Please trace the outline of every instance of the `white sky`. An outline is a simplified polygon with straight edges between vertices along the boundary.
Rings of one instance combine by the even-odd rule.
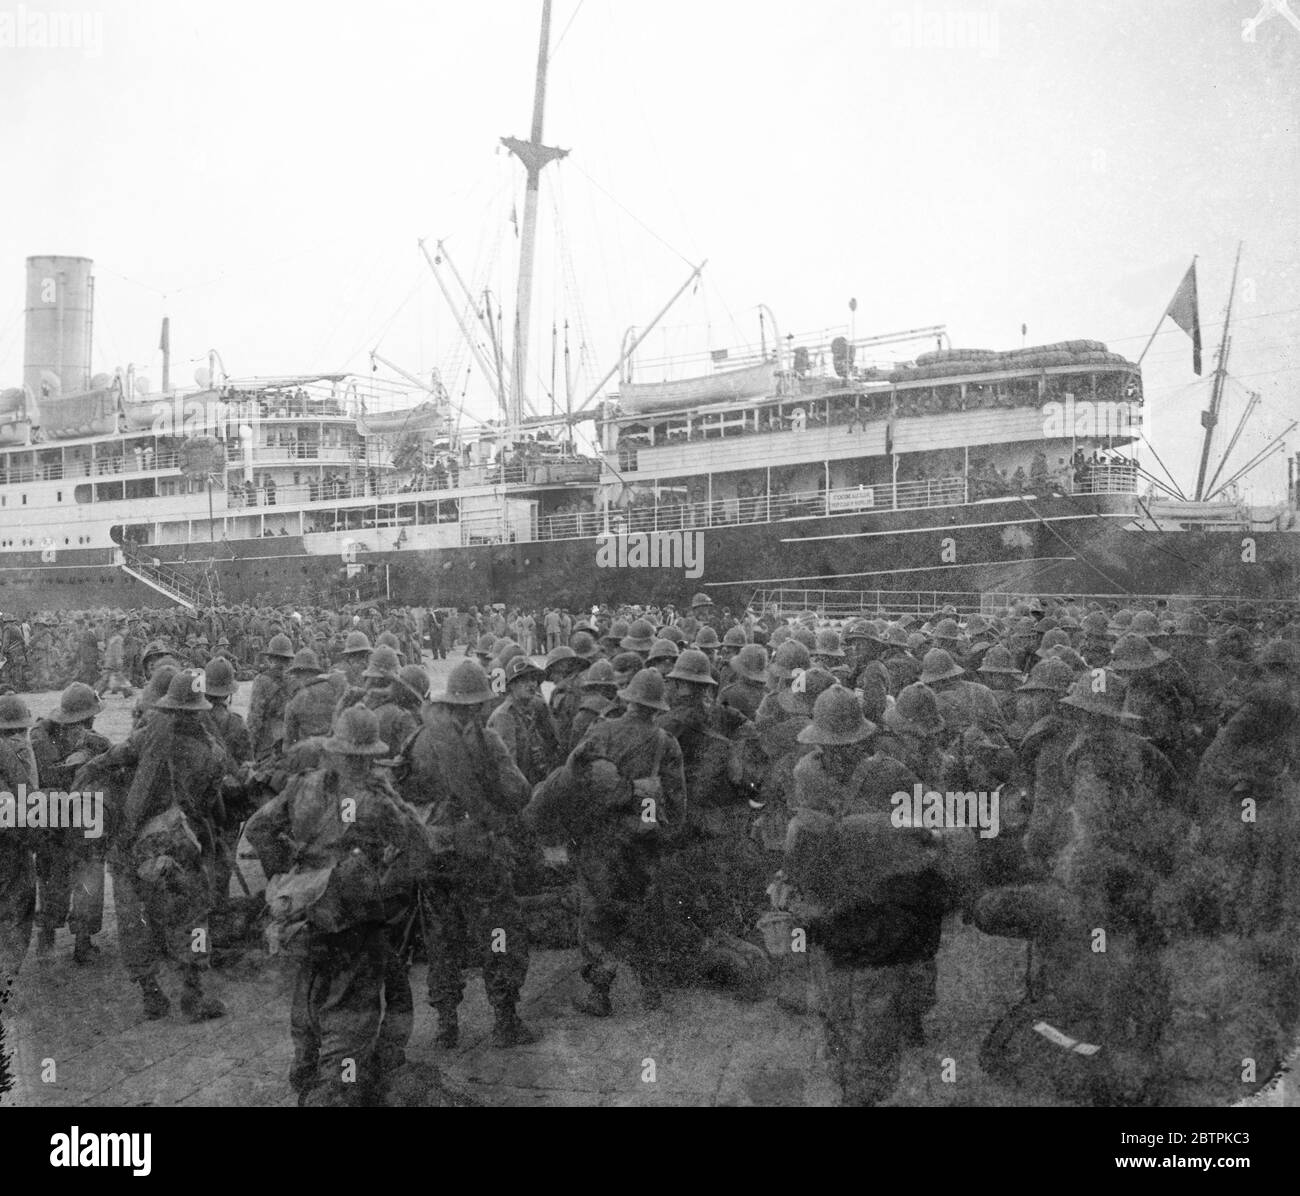
[[[945,322],[956,347],[1018,347],[1023,321],[1031,344],[1086,336],[1135,357],[1194,254],[1198,254],[1207,379],[1211,372],[1237,239],[1246,242],[1230,370],[1264,400],[1235,457],[1243,462],[1299,412],[1300,253],[1300,31],[1275,14],[1245,43],[1240,30],[1264,0],[1014,0],[990,4],[731,0],[555,0],[546,140],[574,151],[544,176],[533,368],[549,384],[551,319],[582,321],[592,339],[586,391],[613,361],[625,327],[647,322],[700,258],[710,258],[704,287],[682,301],[646,343],[645,358],[691,345],[710,348],[758,339],[757,304],[768,303],[786,333],[847,326],[852,295],[858,335]],[[21,381],[24,258],[41,252],[86,255],[97,262],[95,370],[136,362],[157,382],[158,318],[171,313],[175,378],[186,381],[211,346],[234,375],[367,368],[369,348],[421,373],[437,365],[459,395],[466,353],[415,242],[444,236],[460,270],[513,303],[513,202],[522,216],[522,170],[496,146],[500,134],[528,135],[540,7],[534,0],[354,4],[167,0],[81,5],[0,2],[0,158],[11,167],[0,234],[0,388]],[[1193,482],[1208,384],[1193,389],[1188,339],[1168,321],[1144,362],[1153,441],[1182,484]],[[3,33],[52,10],[97,16],[97,46],[8,45]],[[1249,492],[1259,502],[1283,495],[1287,471],[1280,456],[1255,473]],[[1243,404],[1243,386],[1229,386],[1223,441]],[[552,214],[558,199],[567,256],[558,252]],[[491,397],[473,383],[472,406],[490,415]]]

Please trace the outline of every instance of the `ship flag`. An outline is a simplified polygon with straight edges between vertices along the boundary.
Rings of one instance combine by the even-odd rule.
[[[1199,377],[1202,372],[1202,348],[1195,258],[1193,260],[1165,313],[1191,337],[1193,349],[1193,371]]]

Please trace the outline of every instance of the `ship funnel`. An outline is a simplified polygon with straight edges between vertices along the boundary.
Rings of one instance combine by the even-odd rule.
[[[26,323],[23,383],[29,397],[38,407],[43,394],[75,394],[90,390],[94,283],[90,258],[44,255],[27,258]]]

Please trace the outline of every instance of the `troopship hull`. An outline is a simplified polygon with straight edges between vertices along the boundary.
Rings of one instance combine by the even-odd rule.
[[[191,580],[197,592],[212,578],[221,604],[385,598],[399,603],[465,608],[508,596],[517,605],[585,607],[595,603],[673,603],[680,606],[699,590],[735,610],[767,591],[911,592],[935,595],[985,593],[1196,594],[1293,601],[1300,593],[1300,537],[1289,531],[1136,531],[1122,495],[1002,499],[920,510],[855,513],[745,525],[664,530],[622,540],[593,537],[356,553],[351,560],[313,550],[303,537],[291,536],[151,549],[163,563]],[[112,551],[64,552],[55,564],[43,564],[36,552],[0,567],[0,611],[110,607],[166,607],[176,601],[125,573]]]

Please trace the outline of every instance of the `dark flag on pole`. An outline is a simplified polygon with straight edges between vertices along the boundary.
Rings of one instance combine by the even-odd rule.
[[[1179,286],[1165,313],[1191,337],[1193,345],[1193,371],[1199,376],[1202,372],[1201,349],[1202,351],[1195,259],[1191,265]]]

